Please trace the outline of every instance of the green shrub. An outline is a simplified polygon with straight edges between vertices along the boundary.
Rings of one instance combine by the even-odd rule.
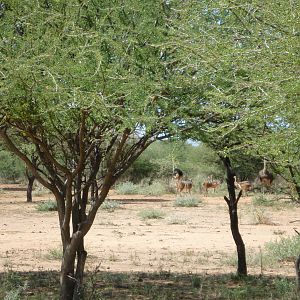
[[[165,193],[166,193],[166,185],[159,181],[155,181],[150,185],[146,183],[135,184],[131,182],[127,181],[119,184],[116,187],[116,191],[118,194],[127,195],[133,194],[150,195],[161,195]]]
[[[183,207],[197,207],[201,202],[200,200],[195,198],[191,196],[187,197],[180,197],[175,199],[174,206]]]
[[[254,205],[261,206],[266,206],[271,207],[269,206],[274,206],[275,204],[274,200],[272,200],[264,195],[262,194],[259,195],[254,197],[252,201]]]
[[[139,215],[142,219],[160,219],[164,217],[165,215],[165,213],[159,210],[154,209],[150,208],[149,209],[145,209],[140,212]]]
[[[299,255],[300,243],[300,236],[296,235],[298,236],[289,237],[285,237],[287,238],[282,237],[278,240],[274,242],[270,242],[266,243],[266,249],[270,256],[277,261],[295,261],[296,257]]]
[[[295,236],[293,237],[281,238],[274,242],[270,242],[266,243],[265,247],[261,253],[252,249],[248,249],[247,254],[247,264],[250,266],[258,266],[262,263],[263,267],[269,266],[273,266],[281,262],[285,262],[287,261],[294,262],[299,254],[300,244],[300,236]],[[225,258],[225,263],[229,265],[237,265],[237,257],[234,253],[234,255],[230,255]]]
[[[127,181],[116,185],[115,189],[118,194],[127,195],[133,194],[137,194],[138,192],[137,186],[131,182]]]
[[[39,211],[57,211],[57,205],[56,201],[52,200],[47,200],[49,201],[42,202],[38,204],[37,209]]]
[[[104,201],[100,207],[102,209],[106,210],[110,212],[112,212],[116,209],[120,208],[121,207],[121,203],[117,201],[107,199],[107,200]]]
[[[166,185],[159,181],[155,181],[150,185],[140,185],[136,188],[138,188],[138,192],[139,194],[148,195],[152,195],[154,196],[161,195],[165,193],[166,193]]]

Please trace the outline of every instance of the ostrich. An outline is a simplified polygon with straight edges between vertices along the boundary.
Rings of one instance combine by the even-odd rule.
[[[173,177],[176,181],[176,189],[178,194],[179,192],[181,196],[181,192],[184,190],[188,193],[190,194],[191,193],[192,185],[192,180],[183,180],[183,173],[180,169],[176,168],[175,168],[173,173]]]
[[[234,184],[235,188],[236,188],[243,191],[244,195],[247,196],[247,192],[251,190],[252,190],[253,187],[250,181],[244,181],[238,182],[236,176],[234,176]]]
[[[267,188],[270,187],[274,179],[274,177],[272,173],[267,170],[267,161],[264,157],[264,162],[263,160],[264,165],[263,169],[259,171],[259,179],[262,186]]]

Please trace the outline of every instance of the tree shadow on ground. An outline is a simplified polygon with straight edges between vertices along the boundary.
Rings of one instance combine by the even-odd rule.
[[[91,272],[87,272],[85,279],[85,295],[84,299],[96,300],[111,299],[160,299],[173,300],[213,299],[297,299],[296,286],[295,278],[274,276],[256,276],[238,277],[232,274],[216,275],[190,274],[182,274],[165,272],[155,273],[127,273],[105,272],[97,270]],[[28,299],[32,300],[41,299],[59,299],[59,273],[52,271],[30,272],[19,272],[9,271],[0,274],[0,299]]]

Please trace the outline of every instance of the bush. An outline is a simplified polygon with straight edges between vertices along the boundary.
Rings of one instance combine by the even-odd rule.
[[[254,205],[263,206],[274,206],[275,202],[262,194],[259,195],[254,197],[253,200],[252,199]]]
[[[155,196],[164,194],[165,192],[166,194],[166,188],[164,184],[162,182],[158,181],[154,181],[151,185],[140,185],[137,187],[138,191],[139,194],[146,195],[151,195]]]
[[[108,199],[104,201],[100,207],[102,209],[106,210],[110,212],[112,212],[116,209],[120,208],[121,204],[120,202],[112,200],[111,200]]]
[[[140,217],[142,217],[142,219],[160,219],[164,217],[165,215],[165,213],[159,210],[153,209],[146,209],[142,210],[139,214]]]
[[[136,185],[135,186],[132,182],[126,181],[128,182],[124,182],[117,185],[116,186],[115,188],[117,193],[120,194],[125,195],[136,194],[138,193],[138,189]]]
[[[274,242],[270,242],[266,243],[266,249],[270,255],[271,257],[277,261],[295,261],[297,256],[299,255],[300,243],[300,236],[296,235],[298,236],[289,237],[285,238],[283,237],[278,240]]]
[[[183,207],[196,207],[202,202],[198,199],[194,198],[190,196],[191,197],[180,197],[175,199],[174,206]]]
[[[57,205],[56,201],[52,200],[47,200],[49,201],[42,202],[38,204],[37,209],[39,211],[57,211]]]

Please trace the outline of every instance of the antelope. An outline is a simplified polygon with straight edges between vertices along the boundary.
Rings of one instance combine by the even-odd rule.
[[[193,186],[192,180],[183,180],[183,173],[180,169],[176,168],[173,173],[173,178],[175,179],[176,183],[176,190],[181,196],[181,192],[184,191],[187,193],[191,194],[192,184]]]
[[[236,176],[234,176],[234,184],[237,189],[242,190],[243,194],[246,196],[247,196],[247,192],[251,190],[252,190],[253,187],[251,182],[249,181],[244,181],[238,182]]]
[[[204,189],[204,194],[207,195],[208,193],[208,189],[212,188],[215,193],[215,189],[219,186],[221,182],[219,180],[215,181],[212,180],[212,176],[209,176],[207,181],[204,181],[202,185],[203,191]]]

